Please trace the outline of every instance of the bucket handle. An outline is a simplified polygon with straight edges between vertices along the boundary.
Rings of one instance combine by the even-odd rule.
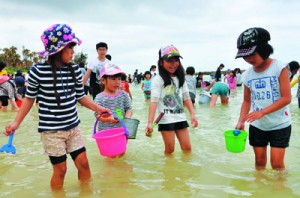
[[[129,133],[125,125],[125,124],[121,118],[119,117],[114,113],[112,113],[113,116],[118,119],[118,120],[121,124],[124,129],[124,131],[126,138],[129,136]],[[93,134],[94,134],[96,133],[97,125],[100,119],[104,114],[108,114],[108,112],[105,112],[101,113],[99,117],[98,116],[98,120],[97,118],[94,125],[94,129]]]

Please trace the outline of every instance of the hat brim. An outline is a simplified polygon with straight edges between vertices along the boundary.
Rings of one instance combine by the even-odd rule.
[[[183,59],[182,56],[181,56],[178,54],[169,54],[163,57],[162,58],[162,59],[167,60],[174,57],[178,57],[182,59]]]
[[[60,46],[60,48],[52,52],[50,52],[46,50],[44,50],[40,52],[38,52],[39,56],[44,57],[50,56],[60,52],[62,50],[70,43],[77,43],[75,44],[79,45],[83,42],[81,40],[76,37],[72,39],[72,40],[65,43]]]
[[[236,59],[242,57],[248,56],[253,54],[255,51],[257,46],[255,46],[257,45],[253,46],[247,48],[243,48],[239,49],[235,58]]]
[[[102,75],[100,73],[100,77],[101,79],[104,75],[109,76],[113,76],[117,74],[121,74],[126,75],[126,73],[122,71],[111,71],[113,72],[108,72]]]

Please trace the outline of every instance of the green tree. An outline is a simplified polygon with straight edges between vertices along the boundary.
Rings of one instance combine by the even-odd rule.
[[[86,65],[87,60],[88,56],[89,55],[82,53],[84,52],[80,52],[80,53],[75,54],[74,58],[74,62],[77,64],[80,64],[78,63],[82,62]]]
[[[17,47],[13,46],[9,47],[11,48],[4,48],[2,49],[3,53],[2,55],[1,53],[1,58],[7,65],[12,66],[19,66],[23,63],[22,62],[20,59],[20,55],[18,54],[17,53]]]
[[[23,54],[22,66],[32,66],[33,63],[32,58],[32,54],[29,49],[26,49],[23,45],[22,56]]]

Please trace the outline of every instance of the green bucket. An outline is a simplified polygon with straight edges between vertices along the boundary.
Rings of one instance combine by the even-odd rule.
[[[226,147],[227,151],[235,153],[239,153],[244,151],[245,149],[247,137],[248,135],[246,131],[242,130],[228,130],[224,132]]]
[[[134,139],[136,138],[136,134],[137,132],[138,126],[140,122],[139,120],[131,118],[124,118],[123,120],[126,127],[129,133],[128,137],[126,138],[129,139]]]

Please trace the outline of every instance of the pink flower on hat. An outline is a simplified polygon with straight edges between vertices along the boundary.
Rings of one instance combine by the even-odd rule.
[[[63,39],[66,40],[72,40],[73,39],[73,35],[72,34],[68,35],[64,34],[66,35],[63,35]]]

